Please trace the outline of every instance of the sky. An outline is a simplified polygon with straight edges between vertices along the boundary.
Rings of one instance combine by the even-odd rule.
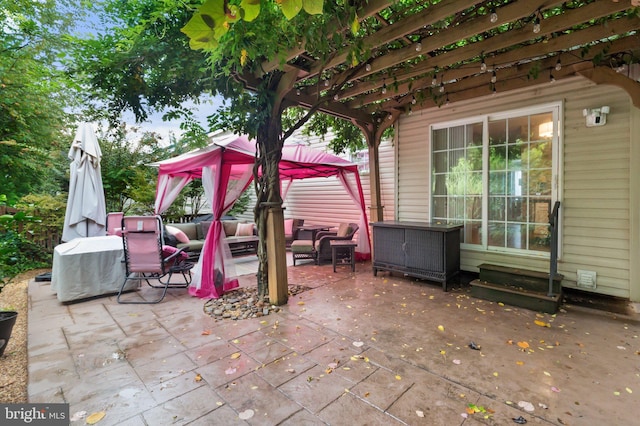
[[[136,140],[137,136],[147,132],[154,132],[159,135],[167,145],[172,134],[178,139],[182,134],[179,120],[163,121],[162,118],[163,112],[158,112],[150,113],[147,121],[140,123],[136,123],[133,113],[129,112],[125,112],[122,117],[122,121],[130,128],[138,128],[139,131],[131,135],[131,139]],[[222,104],[222,97],[214,97],[203,101],[203,103],[196,105],[192,102],[185,103],[184,105],[192,109],[195,115],[196,120],[206,129],[208,128],[206,117],[215,112]],[[107,24],[100,19],[100,16],[94,13],[90,13],[83,19],[78,19],[75,31],[77,35],[98,34],[104,29]]]

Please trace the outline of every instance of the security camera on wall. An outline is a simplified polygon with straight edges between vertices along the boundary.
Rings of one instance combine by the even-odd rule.
[[[600,108],[586,109],[583,110],[583,115],[586,119],[586,127],[592,127],[601,126],[606,124],[606,118],[610,111],[609,106],[604,106]]]

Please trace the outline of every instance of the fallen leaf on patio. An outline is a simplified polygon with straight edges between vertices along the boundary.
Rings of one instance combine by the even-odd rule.
[[[258,386],[254,385],[251,387],[251,390],[255,390],[258,389]]]
[[[617,349],[624,350],[626,350],[626,347],[622,346],[617,346]]]
[[[560,389],[554,386],[550,388],[552,389],[551,390],[554,392],[559,393],[560,391]]]
[[[520,366],[524,365],[524,362],[522,361],[516,361],[516,364]]]
[[[400,380],[403,378],[399,375],[396,375],[395,378],[396,380]]]
[[[628,387],[625,388],[625,389],[629,394],[633,393],[632,389],[631,389]]]
[[[527,422],[527,420],[522,416],[520,416],[516,418],[512,418],[513,422],[517,424],[526,424]]]
[[[260,320],[260,324],[267,324],[267,321],[266,320],[262,320],[261,322]]]
[[[444,332],[445,328],[444,330],[444,326],[440,325],[437,326],[439,327],[437,327],[439,331]]]
[[[81,411],[74,413],[74,414],[70,419],[71,422],[74,422],[82,419],[86,417],[87,412],[85,411]]]
[[[357,347],[361,347],[363,346],[363,342],[361,341],[355,341],[354,343],[353,341],[353,346]]]
[[[370,392],[365,392],[364,397],[369,397],[370,396]]]
[[[468,347],[474,350],[481,350],[481,346],[478,345],[473,341],[469,343]]]
[[[498,305],[502,307],[503,306],[505,306],[503,302],[498,302]]]
[[[229,367],[231,368],[226,369],[225,372],[226,375],[231,375],[236,373],[237,369],[235,368]]]
[[[230,357],[230,359],[238,359],[241,355],[241,353],[239,352],[235,352],[237,353],[233,353]]]
[[[548,409],[548,406],[546,404],[542,403],[538,403],[539,407],[541,407],[543,409]]]
[[[446,353],[446,351],[444,350],[440,350],[440,354],[443,355],[447,354]]]
[[[222,406],[224,403],[221,401],[217,401],[216,404],[218,406]]]
[[[106,414],[104,411],[99,411],[101,412],[97,412],[93,413],[86,418],[85,423],[91,425],[96,424],[104,418]]]
[[[285,371],[289,373],[293,373],[291,374],[295,373],[295,369],[286,369]]]
[[[517,343],[518,347],[525,349],[529,348],[529,346],[528,342],[522,341]]]
[[[551,375],[549,372],[545,371],[543,372],[544,374],[545,375],[550,377]]]
[[[527,401],[519,401],[518,404],[518,406],[528,412],[532,412],[536,409],[535,408],[532,403],[531,403]]]
[[[499,373],[498,372],[494,372],[493,375],[493,376],[498,377]]]
[[[425,416],[424,412],[420,410],[416,410],[416,415],[419,417],[424,418]]]
[[[618,391],[614,391],[614,395],[616,396],[620,396],[620,392]]]
[[[249,409],[248,409],[240,413],[239,414],[239,418],[242,420],[247,420],[253,417],[255,413],[254,412],[253,410]]]
[[[534,323],[539,326],[544,327],[551,327],[551,325],[550,324],[543,321],[537,320],[535,320]]]
[[[197,374],[196,375],[194,379],[197,383],[198,382],[202,381],[202,377],[199,373]]]
[[[231,342],[236,344],[240,342],[239,339],[235,339]]]
[[[203,330],[201,334],[204,335],[210,335],[211,333],[211,331],[209,330]]]
[[[305,302],[304,301],[300,301],[296,304],[301,305],[305,305]]]
[[[457,365],[460,365],[461,364],[461,360],[457,359],[452,360],[453,363]]]

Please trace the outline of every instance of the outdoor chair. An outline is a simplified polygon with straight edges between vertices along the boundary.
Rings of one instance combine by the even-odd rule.
[[[315,245],[316,259],[317,263],[320,264],[324,261],[332,261],[332,252],[330,244],[330,240],[352,240],[354,235],[358,231],[359,227],[356,223],[341,223],[339,226],[337,231],[321,231],[317,233]]]
[[[126,268],[126,274],[125,279],[118,293],[117,302],[123,304],[153,304],[158,303],[164,299],[168,288],[186,288],[191,282],[191,270],[194,265],[187,261],[188,255],[181,249],[169,246],[163,246],[162,221],[159,216],[124,216],[122,220],[122,235]],[[144,280],[150,287],[162,289],[162,294],[158,299],[150,301],[120,300],[123,292],[129,281],[138,281],[138,287]],[[171,279],[177,277],[177,282]]]
[[[304,219],[285,219],[284,221],[285,237],[286,247],[290,247],[294,240],[298,239],[298,232],[300,227],[304,225]]]
[[[125,213],[121,212],[109,212],[106,217],[106,235],[115,235],[120,236],[120,232],[122,224],[122,219]]]

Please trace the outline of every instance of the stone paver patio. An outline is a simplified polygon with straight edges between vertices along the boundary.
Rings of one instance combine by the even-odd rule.
[[[530,424],[571,425],[623,425],[640,424],[636,410],[640,405],[640,323],[637,316],[618,315],[566,305],[554,316],[476,299],[464,288],[446,293],[438,285],[383,274],[373,277],[370,263],[358,263],[355,275],[346,266],[333,273],[331,265],[316,266],[310,263],[288,268],[289,282],[312,288],[291,298],[279,313],[253,319],[217,321],[203,313],[204,300],[190,297],[185,290],[171,290],[159,305],[119,305],[112,296],[71,304],[61,304],[46,281],[29,283],[29,402],[68,402],[71,414],[105,412],[99,425],[322,425],[438,425],[512,424],[521,416]],[[255,286],[254,274],[241,275],[241,286]],[[247,260],[237,271],[247,272],[250,268]],[[154,289],[140,289],[142,298]],[[473,341],[481,350],[468,347]],[[85,424],[85,418],[71,424]]]

